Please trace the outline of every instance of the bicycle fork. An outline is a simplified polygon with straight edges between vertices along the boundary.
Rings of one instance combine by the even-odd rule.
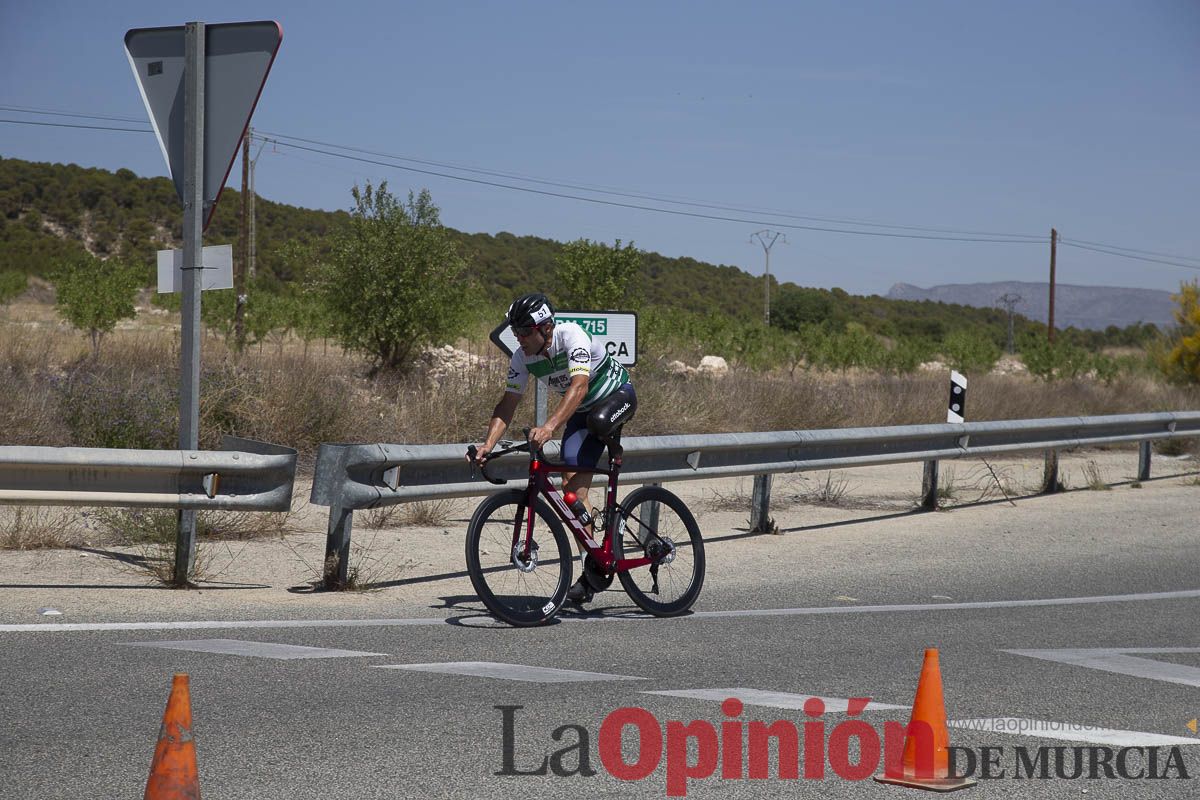
[[[538,552],[536,543],[533,537],[533,528],[534,506],[530,502],[523,506],[519,506],[515,516],[511,550],[511,561],[518,570],[523,573],[531,573],[536,569],[538,561]],[[525,537],[520,535],[524,527]]]

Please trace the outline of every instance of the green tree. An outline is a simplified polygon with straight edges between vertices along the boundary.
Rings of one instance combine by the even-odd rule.
[[[420,347],[456,336],[465,321],[474,296],[465,270],[467,266],[448,230],[441,224],[439,211],[426,189],[401,204],[388,192],[386,182],[373,189],[369,182],[362,191],[356,186],[351,190],[355,203],[348,225],[332,234],[328,255],[314,270],[314,286],[328,311],[334,336],[348,349],[362,353],[372,361],[372,375],[381,369],[399,372],[407,371]]]
[[[1181,284],[1179,294],[1172,296],[1178,305],[1174,312],[1177,325],[1168,342],[1169,349],[1164,348],[1164,354],[1160,359],[1160,367],[1165,375],[1172,381],[1182,383],[1200,383],[1200,280]]]
[[[1000,349],[991,338],[984,334],[965,330],[958,330],[946,335],[942,345],[943,354],[950,366],[964,373],[988,373],[997,363],[1001,355]]]
[[[1031,375],[1049,381],[1061,378],[1075,378],[1095,368],[1102,378],[1109,373],[1109,365],[1101,363],[1083,348],[1058,339],[1052,345],[1043,334],[1030,331],[1018,337],[1018,348],[1023,362]]]
[[[580,238],[566,245],[557,257],[555,275],[556,287],[550,293],[562,307],[586,310],[618,310],[637,307],[640,299],[634,279],[642,269],[643,255],[631,242],[623,247],[619,238],[613,246]]]
[[[772,323],[784,329],[798,331],[807,325],[824,323],[831,318],[834,310],[830,294],[822,290],[798,287],[785,283],[771,309]]]
[[[54,283],[56,289],[58,310],[75,328],[87,332],[91,339],[93,355],[98,355],[101,338],[113,330],[120,319],[134,318],[136,297],[139,290],[143,269],[115,258],[104,260],[88,254],[83,254],[62,263],[55,275]]]
[[[2,270],[0,273],[0,304],[4,304],[8,302],[25,291],[28,283],[28,276],[20,272],[13,270]]]

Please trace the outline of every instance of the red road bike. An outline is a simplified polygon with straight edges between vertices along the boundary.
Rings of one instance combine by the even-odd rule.
[[[571,583],[573,554],[564,527],[569,528],[584,554],[582,572],[594,592],[608,588],[615,576],[636,606],[657,617],[684,614],[699,596],[705,575],[704,547],[698,525],[682,499],[660,486],[645,486],[631,492],[622,502],[616,501],[622,451],[618,442],[608,442],[608,469],[575,467],[548,461],[528,443],[529,429],[525,429],[526,443],[506,446],[489,454],[481,468],[482,477],[495,484],[508,483],[487,474],[487,461],[514,452],[529,452],[529,477],[525,489],[511,489],[490,496],[477,508],[469,524],[466,540],[466,567],[479,598],[496,617],[516,627],[546,624],[560,611]],[[565,472],[583,472],[605,475],[608,481],[603,509],[589,515],[571,493],[561,494],[549,477]],[[476,450],[473,445],[467,452],[474,464]],[[603,535],[597,543],[595,531]]]

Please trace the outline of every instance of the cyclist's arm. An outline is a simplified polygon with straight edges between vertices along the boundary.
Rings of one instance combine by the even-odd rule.
[[[589,385],[588,374],[577,374],[572,377],[565,396],[544,426],[531,430],[530,438],[540,447],[552,438],[554,431],[563,425],[576,411],[587,393]]]
[[[487,436],[483,445],[479,450],[480,456],[484,455],[492,450],[503,435],[514,415],[516,409],[523,395],[510,392],[505,392],[495,407],[488,428]]]

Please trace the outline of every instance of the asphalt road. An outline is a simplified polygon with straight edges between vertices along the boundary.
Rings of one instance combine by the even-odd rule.
[[[601,594],[592,612],[529,631],[492,624],[461,574],[370,594],[367,615],[308,596],[283,615],[228,609],[210,628],[170,610],[106,613],[103,590],[79,629],[27,628],[28,619],[6,612],[0,628],[0,793],[3,798],[140,798],[173,673],[189,673],[202,792],[205,798],[662,797],[682,786],[688,797],[906,797],[915,791],[840,777],[827,759],[823,778],[780,779],[776,750],[771,750],[767,779],[742,777],[722,759],[743,749],[720,744],[713,776],[682,781],[681,756],[692,763],[718,751],[685,748],[679,723],[706,722],[733,743],[756,722],[786,721],[806,734],[805,697],[826,697],[825,738],[850,718],[834,701],[865,696],[880,704],[857,715],[878,732],[886,720],[907,721],[925,648],[938,647],[949,720],[1014,718],[1043,723],[1041,731],[1017,733],[951,728],[951,743],[977,756],[988,746],[1005,777],[982,779],[965,797],[1195,797],[1200,795],[1200,737],[1186,727],[1200,712],[1200,488],[1176,478],[1130,487],[976,505],[921,516],[861,509],[851,519],[813,524],[811,515],[781,516],[786,535],[753,537],[715,517],[704,524],[711,572],[694,615],[672,620],[642,620],[619,590]],[[603,722],[621,708],[641,708],[663,753],[644,779],[623,782],[609,773],[616,754]],[[1069,774],[1075,748],[1083,748],[1084,778],[1055,777],[1055,750],[1048,750],[1049,778],[1016,778],[1018,746],[1036,758],[1039,747],[1063,748]],[[1088,778],[1087,747],[1131,748],[1127,769],[1141,778]],[[505,713],[511,715],[509,772],[535,772],[548,755],[561,772],[578,772],[582,757],[595,776],[505,774]],[[627,764],[654,765],[653,746],[640,751],[630,726],[620,758]],[[106,619],[149,623],[149,627],[100,630],[86,626]],[[741,711],[727,714],[720,701],[735,695],[746,701]],[[1150,746],[1166,779],[1147,778]],[[500,674],[479,662],[525,667]],[[263,643],[321,650],[262,649]],[[535,668],[604,674],[543,673]]]

